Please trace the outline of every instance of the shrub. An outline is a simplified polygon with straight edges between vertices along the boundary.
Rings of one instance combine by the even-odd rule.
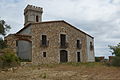
[[[95,62],[100,62],[101,60],[99,57],[95,57]]]
[[[114,66],[120,66],[120,57],[119,56],[115,56],[115,58],[114,56],[111,62],[111,65]]]
[[[8,49],[4,49],[0,51],[4,52],[3,53],[0,57],[0,64],[1,62],[0,66],[3,68],[7,67],[11,67],[19,65],[20,61],[18,57],[17,57],[13,51],[14,50]]]

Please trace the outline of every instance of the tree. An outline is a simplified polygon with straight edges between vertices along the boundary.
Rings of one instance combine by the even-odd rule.
[[[0,39],[0,49],[6,48],[7,46],[5,41],[1,38]]]
[[[6,31],[7,32],[11,29],[10,25],[6,24],[7,23],[3,20],[0,20],[0,35],[6,36],[4,35],[6,35]]]
[[[112,58],[111,65],[116,66],[120,66],[120,43],[115,46],[109,46],[109,47],[111,50],[112,54],[116,55]]]
[[[120,58],[120,43],[115,46],[109,46],[109,47],[111,50],[112,54],[116,55],[114,56],[119,56]]]
[[[11,29],[10,25],[6,24],[7,23],[3,20],[0,20],[0,35],[5,36],[7,32]],[[6,42],[2,39],[4,38],[0,37],[0,49],[6,48],[7,47]]]

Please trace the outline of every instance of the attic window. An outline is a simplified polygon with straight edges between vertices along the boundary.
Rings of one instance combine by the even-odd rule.
[[[39,22],[39,18],[40,17],[36,16],[36,22]]]

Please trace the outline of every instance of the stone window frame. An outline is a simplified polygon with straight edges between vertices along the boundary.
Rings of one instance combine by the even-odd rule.
[[[89,42],[90,50],[91,51],[93,51],[94,47],[93,42],[91,41]]]
[[[69,45],[68,39],[69,35],[68,37],[67,33],[63,32],[60,32],[59,35],[59,41],[58,42],[60,46],[61,38],[60,39],[61,35],[61,34],[66,35],[66,43],[68,43],[68,47]]]
[[[45,51],[42,52],[42,57],[45,58],[47,57],[47,52]]]
[[[58,53],[58,60],[60,64],[60,51],[62,50],[66,50],[68,55],[67,54],[68,60],[67,62],[71,61],[70,60],[70,51],[67,49],[59,49],[58,51],[59,55]]]
[[[40,33],[40,41],[39,39],[41,45],[42,35],[46,35],[47,41],[49,41],[48,35],[46,33],[42,33],[41,35]],[[49,43],[48,44],[49,46]]]
[[[63,32],[60,32],[59,35],[59,44],[61,40],[60,38],[61,34],[67,35],[66,36],[66,42],[68,42],[68,37],[67,33]]]
[[[77,40],[79,40],[81,45],[82,43],[82,38],[77,38],[75,42],[75,48],[77,45]],[[81,48],[82,50],[82,45]]]
[[[35,22],[39,22],[39,16],[37,14],[35,17]]]

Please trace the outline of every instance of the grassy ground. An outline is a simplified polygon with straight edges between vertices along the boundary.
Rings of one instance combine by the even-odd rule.
[[[51,64],[35,66],[36,65],[27,66],[23,66],[19,67],[16,69],[15,70],[3,71],[0,72],[0,80],[120,80],[120,67],[109,67],[101,63],[65,63],[61,64]]]

